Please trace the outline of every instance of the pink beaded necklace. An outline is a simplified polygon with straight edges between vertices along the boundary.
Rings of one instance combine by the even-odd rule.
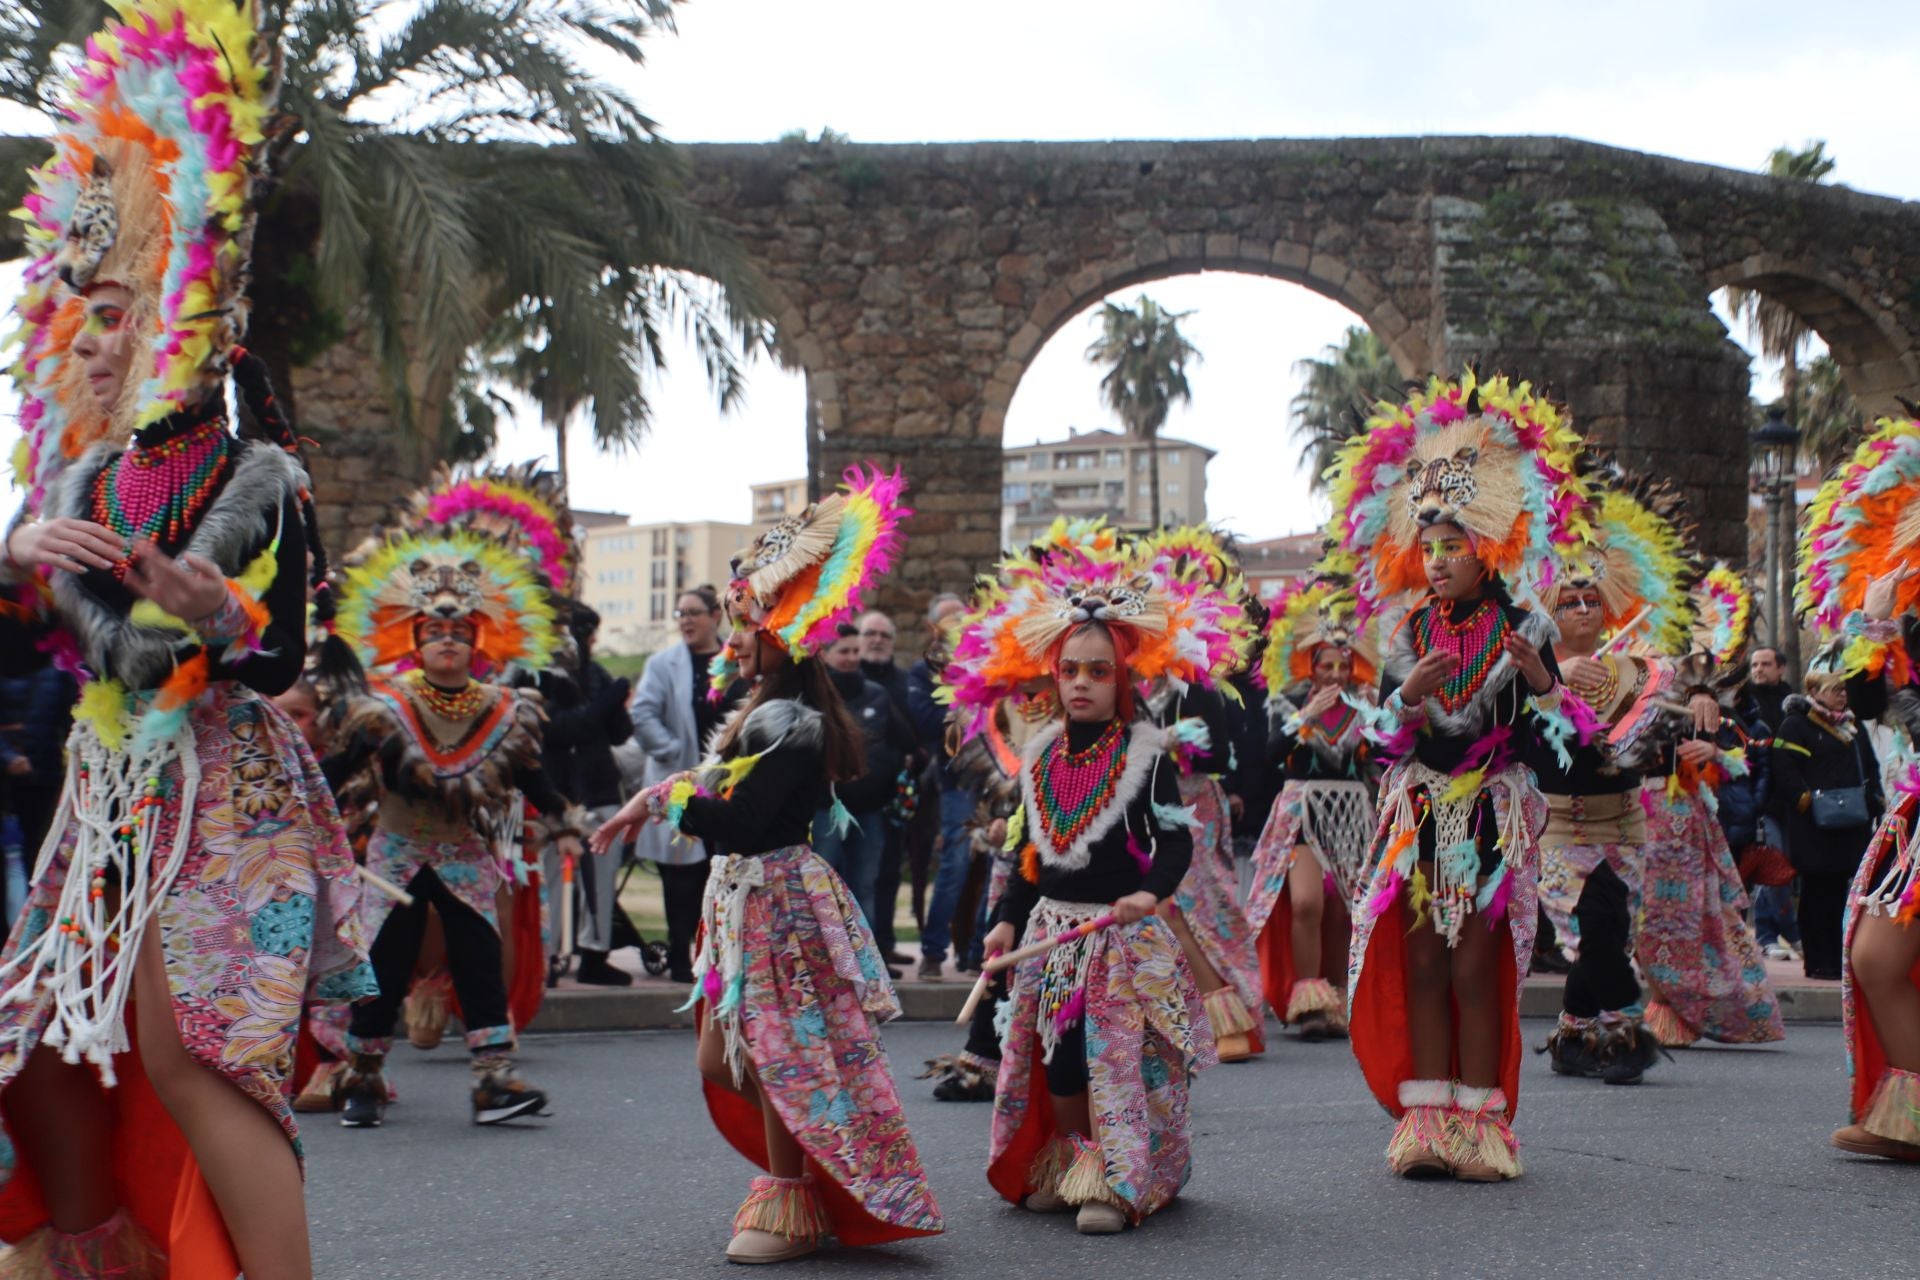
[[[1116,718],[1084,752],[1070,751],[1064,730],[1047,748],[1033,766],[1036,816],[1056,851],[1065,852],[1112,800],[1126,760],[1125,725]]]
[[[223,416],[217,415],[152,445],[134,444],[107,464],[95,478],[92,497],[95,521],[113,531],[129,549],[129,554],[115,561],[111,571],[123,581],[132,562],[131,547],[147,538],[176,547],[190,535],[224,475],[232,442]]]

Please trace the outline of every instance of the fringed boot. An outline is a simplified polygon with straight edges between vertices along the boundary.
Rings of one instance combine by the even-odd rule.
[[[1229,986],[1203,994],[1202,1003],[1215,1035],[1216,1051],[1221,1062],[1243,1061],[1253,1056],[1254,1052],[1250,1033],[1258,1027],[1253,1016],[1236,992]]]
[[[164,1254],[122,1208],[101,1224],[85,1232],[69,1234],[44,1226],[0,1257],[0,1280],[163,1280],[168,1270]]]
[[[449,970],[442,968],[415,979],[404,1002],[404,1013],[409,1043],[418,1050],[432,1050],[440,1044],[451,1016],[452,979]]]
[[[1665,1001],[1655,1000],[1647,1004],[1644,1015],[1644,1024],[1661,1046],[1668,1048],[1688,1048],[1698,1039],[1698,1035]]]
[[[727,1261],[745,1264],[764,1264],[790,1260],[815,1252],[831,1227],[825,1210],[808,1176],[786,1178],[764,1175],[753,1178],[748,1195],[733,1219],[733,1236],[726,1250]]]
[[[1034,1188],[1023,1200],[1023,1207],[1034,1213],[1061,1213],[1073,1207],[1060,1193],[1060,1184],[1075,1154],[1072,1135],[1056,1135],[1036,1156],[1028,1176],[1029,1185]]]
[[[1122,1231],[1127,1223],[1126,1203],[1113,1190],[1108,1180],[1104,1158],[1097,1143],[1089,1138],[1075,1134],[1070,1136],[1071,1156],[1059,1183],[1059,1196],[1066,1204],[1077,1207],[1076,1229],[1083,1234],[1112,1234]]]
[[[1332,1034],[1343,1034],[1345,1029],[1344,1001],[1338,989],[1326,978],[1296,980],[1290,992],[1284,1022],[1297,1028],[1301,1039],[1307,1041],[1319,1041]],[[1332,1021],[1339,1016],[1339,1026],[1337,1031]]]
[[[1662,1056],[1671,1058],[1642,1016],[1632,1010],[1619,1013],[1603,1013],[1600,1020],[1602,1031],[1603,1082],[1612,1085],[1636,1085],[1642,1082],[1645,1071],[1656,1065]]]
[[[1448,1116],[1454,1136],[1453,1174],[1459,1181],[1492,1182],[1517,1178],[1522,1172],[1519,1156],[1519,1145],[1506,1118],[1507,1100],[1501,1087],[1482,1088],[1457,1084],[1454,1088],[1454,1107]]]
[[[338,1110],[341,1104],[340,1085],[346,1069],[346,1063],[336,1060],[318,1062],[292,1103],[293,1111],[300,1113],[317,1113]]]
[[[1882,1077],[1870,1098],[1868,1108],[1861,1120],[1838,1131],[1832,1137],[1832,1145],[1852,1153],[1910,1162],[1920,1160],[1920,1074],[1890,1067]]]
[[[1604,1033],[1597,1018],[1577,1017],[1563,1011],[1555,1028],[1537,1051],[1549,1054],[1551,1070],[1554,1074],[1583,1078],[1601,1078],[1606,1066],[1603,1051]]]
[[[1454,1144],[1448,1122],[1449,1110],[1453,1102],[1453,1085],[1445,1080],[1409,1080],[1399,1083],[1398,1099],[1404,1112],[1386,1151],[1388,1168],[1397,1176],[1419,1179],[1445,1176],[1450,1170]]]
[[[380,1127],[389,1098],[389,1090],[384,1074],[384,1053],[355,1051],[336,1086],[341,1105],[341,1123],[343,1127],[365,1128]]]

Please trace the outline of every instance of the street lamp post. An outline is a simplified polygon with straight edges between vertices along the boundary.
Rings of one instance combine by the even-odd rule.
[[[1764,426],[1751,433],[1752,458],[1751,475],[1765,501],[1767,517],[1765,578],[1767,597],[1767,616],[1771,641],[1778,650],[1791,679],[1800,673],[1799,629],[1793,615],[1795,496],[1799,431],[1787,421],[1785,410],[1778,406],[1768,409]]]

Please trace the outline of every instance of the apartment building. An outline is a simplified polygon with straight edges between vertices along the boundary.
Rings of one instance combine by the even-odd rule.
[[[1149,452],[1145,439],[1107,430],[1084,432],[1071,429],[1067,439],[1005,448],[1003,469],[1002,542],[1005,547],[1021,546],[1037,538],[1058,517],[1104,516],[1117,526],[1145,530],[1152,520]],[[1161,488],[1161,520],[1166,525],[1201,523],[1207,520],[1206,467],[1216,452],[1192,442],[1162,436],[1158,441]]]
[[[715,521],[633,524],[625,514],[575,510],[571,514],[583,537],[582,598],[603,617],[599,646],[611,653],[653,653],[679,639],[672,613],[679,595],[690,587],[706,584],[722,588],[730,575],[730,560],[749,543],[755,530],[749,525]]]

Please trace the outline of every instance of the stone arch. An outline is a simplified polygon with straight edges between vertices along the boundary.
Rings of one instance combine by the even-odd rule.
[[[1314,252],[1310,244],[1284,239],[1266,245],[1231,235],[1154,237],[1143,238],[1129,254],[1089,264],[1064,281],[1054,281],[1035,298],[1023,322],[1008,340],[1005,357],[984,389],[979,435],[998,440],[1020,379],[1041,348],[1072,319],[1117,291],[1177,276],[1214,272],[1241,274],[1298,285],[1346,307],[1383,340],[1403,375],[1411,379],[1423,375],[1431,369],[1431,352],[1425,337],[1372,277],[1340,255]]]
[[[1750,255],[1704,273],[1710,291],[1732,286],[1752,289],[1785,305],[1825,342],[1842,372],[1850,393],[1869,419],[1900,410],[1898,395],[1913,395],[1920,382],[1920,362],[1913,337],[1902,328],[1895,316],[1860,293],[1849,280],[1819,265],[1780,254],[1763,252]]]

